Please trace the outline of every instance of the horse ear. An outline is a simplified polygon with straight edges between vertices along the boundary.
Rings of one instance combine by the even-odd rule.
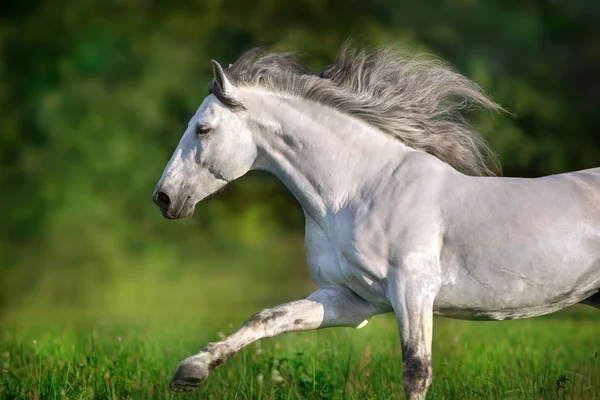
[[[220,64],[217,61],[213,60],[211,62],[212,64],[213,74],[216,85],[220,88],[222,93],[226,97],[234,98],[235,91],[235,87],[233,85],[226,76]]]

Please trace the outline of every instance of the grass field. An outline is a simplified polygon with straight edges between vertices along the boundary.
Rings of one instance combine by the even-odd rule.
[[[69,399],[320,399],[386,399],[403,398],[401,379],[402,366],[399,342],[394,320],[389,316],[378,316],[362,330],[337,328],[313,332],[287,334],[252,345],[213,372],[200,390],[191,394],[173,394],[167,388],[176,365],[180,360],[198,351],[204,344],[232,331],[241,321],[218,323],[202,320],[166,318],[145,322],[126,320],[73,320],[61,323],[9,322],[2,326],[0,346],[3,364],[0,379],[0,398]],[[556,314],[527,320],[499,322],[470,322],[436,318],[434,330],[434,379],[428,399],[600,399],[600,311],[582,306]]]

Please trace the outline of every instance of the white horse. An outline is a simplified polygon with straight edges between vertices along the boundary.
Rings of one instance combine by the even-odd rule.
[[[190,216],[199,201],[253,169],[269,171],[279,178],[296,197],[305,212],[307,265],[318,290],[306,298],[258,312],[231,336],[211,344],[179,364],[170,389],[184,391],[196,389],[213,369],[253,341],[287,332],[341,326],[360,328],[375,314],[394,311],[399,328],[404,364],[404,386],[407,399],[424,399],[432,378],[431,363],[432,315],[460,318],[498,320],[531,317],[553,312],[581,301],[600,308],[600,168],[534,179],[493,177],[487,161],[490,153],[485,143],[461,118],[461,111],[470,103],[499,110],[480,88],[444,64],[405,56],[388,49],[358,52],[344,46],[335,61],[318,76],[307,71],[292,54],[264,54],[253,49],[226,70],[213,60],[214,80],[208,95],[191,120],[152,197],[169,220]]]

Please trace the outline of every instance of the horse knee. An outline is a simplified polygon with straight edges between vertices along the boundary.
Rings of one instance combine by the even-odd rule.
[[[409,392],[417,393],[426,392],[432,380],[432,373],[431,360],[423,358],[414,358],[407,360],[404,364],[404,377],[403,381]]]
[[[274,321],[279,318],[284,316],[288,313],[284,310],[265,309],[250,317],[244,324],[244,326],[252,328],[263,327]]]

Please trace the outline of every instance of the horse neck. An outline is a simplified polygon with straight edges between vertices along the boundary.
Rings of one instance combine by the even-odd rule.
[[[333,109],[300,99],[282,99],[272,95],[263,95],[259,105],[260,110],[252,110],[260,113],[256,141],[259,151],[255,168],[268,171],[278,177],[300,202],[306,215],[321,225],[325,216],[346,207],[352,206],[353,202],[360,201],[360,193],[369,185],[376,186],[387,173],[396,168],[410,149],[395,139],[362,121]]]

